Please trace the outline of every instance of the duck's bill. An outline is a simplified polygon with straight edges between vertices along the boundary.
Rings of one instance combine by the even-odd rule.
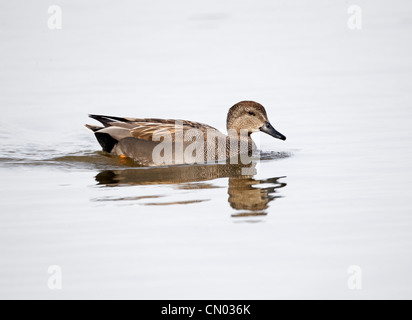
[[[270,135],[274,137],[282,140],[286,140],[286,137],[275,129],[269,122],[265,122],[263,126],[261,128],[260,126],[260,131],[261,131]]]

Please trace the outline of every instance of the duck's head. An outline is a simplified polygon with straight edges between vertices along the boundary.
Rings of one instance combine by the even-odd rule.
[[[277,131],[269,122],[265,108],[260,104],[256,102],[252,101],[243,101],[238,103],[231,107],[228,113],[227,122],[227,130],[235,130],[239,134],[241,129],[248,130],[249,135],[255,132],[261,131],[266,133],[274,137],[282,140],[286,140],[285,136]]]

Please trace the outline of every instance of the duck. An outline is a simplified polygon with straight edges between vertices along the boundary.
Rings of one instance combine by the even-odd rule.
[[[257,148],[251,137],[253,132],[263,132],[273,137],[285,141],[286,137],[275,129],[270,123],[265,108],[260,104],[254,101],[241,101],[232,106],[228,111],[226,123],[228,133],[226,134],[207,124],[185,120],[149,118],[133,118],[90,114],[89,117],[98,121],[102,125],[85,125],[88,129],[92,131],[104,151],[112,155],[131,159],[143,166],[177,165],[220,161],[245,156],[250,156]]]

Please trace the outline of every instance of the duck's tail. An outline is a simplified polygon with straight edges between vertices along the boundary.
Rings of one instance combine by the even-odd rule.
[[[84,126],[94,132],[96,132],[104,128],[104,127],[92,125],[87,124]]]
[[[104,125],[105,127],[110,126],[111,126],[111,123],[116,122],[127,122],[128,120],[129,119],[118,117],[101,115],[89,114],[89,117],[98,121]]]
[[[101,132],[96,132],[95,135],[98,141],[102,148],[105,152],[111,153],[113,149],[115,146],[119,141],[112,137],[110,134]]]
[[[87,124],[84,126],[94,132],[96,138],[104,151],[110,153],[118,142],[119,141],[114,138],[108,133],[104,132],[99,132],[104,129],[106,128],[98,126],[90,125]]]

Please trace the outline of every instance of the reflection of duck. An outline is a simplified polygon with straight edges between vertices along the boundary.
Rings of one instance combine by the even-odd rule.
[[[202,165],[188,165],[165,167],[148,167],[122,170],[104,171],[100,173],[96,176],[96,180],[101,184],[110,185],[145,185],[168,184],[178,184],[211,180],[219,178],[236,176],[237,177],[242,176],[242,169],[247,168],[255,174],[256,172],[254,163],[248,166],[242,165],[230,165],[224,164]]]
[[[238,165],[215,164],[217,165],[210,165],[176,166],[168,167],[143,168],[103,171],[96,176],[99,185],[115,186],[130,185],[147,185],[170,184],[178,185],[180,189],[208,189],[217,187],[210,183],[199,183],[205,181],[228,177],[229,178],[228,191],[229,197],[228,201],[233,209],[243,211],[232,216],[239,217],[261,215],[265,215],[270,202],[281,196],[273,195],[278,192],[278,189],[285,187],[286,183],[278,182],[282,177],[272,178],[264,180],[255,180],[252,175],[246,176],[242,175],[242,169],[246,166]],[[174,202],[166,203],[150,203],[150,205],[159,204],[179,204],[192,203],[197,201],[184,201],[178,203]],[[109,199],[105,198],[104,201],[110,201],[129,200],[132,198],[116,199]],[[136,201],[142,199],[141,197],[135,197]],[[152,199],[160,196],[151,196]]]
[[[228,135],[224,134],[215,128],[202,123],[180,120],[126,118],[98,115],[90,115],[90,117],[99,121],[103,126],[86,125],[86,127],[93,131],[103,150],[114,155],[128,157],[145,166],[153,166],[192,163],[202,163],[206,161],[222,160],[242,154],[247,154],[256,149],[250,135],[254,132],[261,131],[281,140],[286,140],[285,136],[275,130],[269,121],[264,107],[258,103],[251,101],[242,101],[230,108],[227,117],[227,125]],[[160,143],[162,136],[164,140]]]
[[[229,189],[228,187],[229,201],[232,208],[238,210],[246,210],[254,212],[263,211],[268,208],[269,203],[280,196],[272,195],[277,192],[277,189],[285,187],[287,183],[282,183],[278,181],[281,177],[264,180],[256,180],[252,178],[229,178]],[[270,187],[258,187],[263,184],[270,184]]]

